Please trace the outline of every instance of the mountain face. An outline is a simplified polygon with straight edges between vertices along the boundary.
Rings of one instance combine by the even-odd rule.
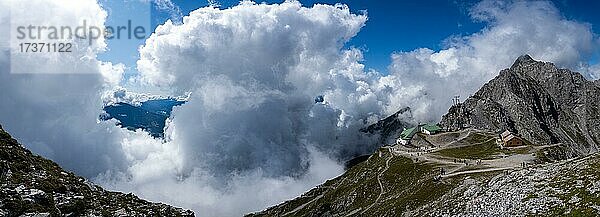
[[[380,135],[380,139],[379,143],[382,144],[393,143],[396,138],[404,128],[408,128],[409,126],[413,126],[416,124],[411,123],[412,119],[412,112],[410,107],[405,107],[397,112],[383,119],[360,130],[361,132],[376,135]]]
[[[561,143],[570,150],[571,156],[566,157],[580,156],[597,151],[600,144],[600,86],[598,81],[593,82],[585,79],[581,74],[564,69],[557,68],[554,64],[536,61],[527,55],[518,58],[509,69],[502,70],[498,76],[486,84],[476,93],[464,102],[450,108],[448,114],[444,115],[440,124],[445,129],[455,130],[467,126],[497,132],[508,130],[518,134],[527,140],[535,144],[542,145]]]
[[[0,216],[194,216],[193,212],[163,204],[145,201],[132,194],[126,194],[107,191],[70,172],[64,171],[56,163],[33,154],[20,145],[6,132],[0,128]]]

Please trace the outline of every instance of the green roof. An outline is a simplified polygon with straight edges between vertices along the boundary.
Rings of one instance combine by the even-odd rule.
[[[418,130],[417,127],[413,127],[413,128],[406,129],[400,134],[400,138],[404,140],[406,140],[411,139],[414,135],[415,134],[416,134]]]
[[[442,130],[442,128],[441,128],[435,124],[426,124],[422,126],[424,129],[430,132],[438,132]]]

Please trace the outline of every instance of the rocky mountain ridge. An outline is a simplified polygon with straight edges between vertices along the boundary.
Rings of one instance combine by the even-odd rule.
[[[496,132],[509,130],[520,135],[534,144],[544,145],[561,143],[570,150],[571,155],[565,157],[583,156],[597,151],[600,144],[600,88],[597,82],[588,81],[580,73],[558,68],[552,63],[536,61],[526,54],[518,58],[510,68],[502,70],[498,76],[487,83],[471,97],[459,104],[450,108],[448,114],[443,116],[440,124],[444,129],[455,130],[465,127],[471,127]]]
[[[131,193],[127,194],[107,191],[83,178],[62,169],[56,163],[33,154],[22,146],[0,127],[0,216],[195,216],[192,211],[176,208],[165,204],[149,202],[139,198]]]

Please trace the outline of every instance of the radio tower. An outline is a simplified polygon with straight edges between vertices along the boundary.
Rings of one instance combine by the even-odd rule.
[[[452,99],[454,107],[455,105],[456,107],[459,103],[460,105],[460,97],[459,95],[455,95],[453,99]]]

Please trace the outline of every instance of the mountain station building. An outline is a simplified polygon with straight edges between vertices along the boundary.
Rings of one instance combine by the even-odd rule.
[[[524,144],[523,140],[519,137],[515,135],[511,132],[507,130],[501,134],[501,136],[502,142],[504,147],[512,147],[521,146]]]
[[[405,145],[409,144],[412,139],[416,133],[421,133],[429,135],[433,135],[442,132],[442,128],[435,124],[420,124],[416,127],[414,127],[407,129],[405,128],[400,135],[400,137],[396,140],[396,144]]]

